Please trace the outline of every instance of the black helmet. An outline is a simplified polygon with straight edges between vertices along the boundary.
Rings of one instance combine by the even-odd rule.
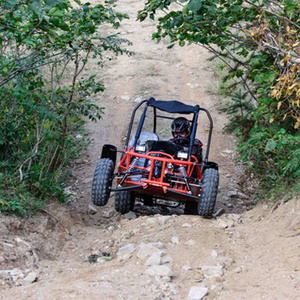
[[[189,138],[191,132],[190,127],[189,121],[186,118],[182,117],[177,117],[172,123],[172,127],[171,125],[172,131],[172,132],[173,137],[175,133],[178,133],[186,131],[186,135],[185,138]]]

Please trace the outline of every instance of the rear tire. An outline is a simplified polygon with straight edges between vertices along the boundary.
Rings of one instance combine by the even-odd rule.
[[[198,203],[196,202],[187,202],[185,203],[184,214],[189,215],[197,215],[198,213]]]
[[[110,188],[112,184],[112,177],[114,169],[114,164],[112,160],[108,158],[103,158],[98,162],[94,175],[92,186],[92,200],[93,204],[99,206],[103,206],[107,204],[110,194]]]
[[[205,170],[203,175],[202,182],[202,186],[200,196],[198,203],[198,214],[204,217],[210,217],[212,216],[216,201],[218,187],[219,179],[219,175],[218,170],[210,168]]]
[[[121,213],[122,214],[128,213],[129,211],[133,210],[134,205],[135,201],[135,196],[133,192],[128,191],[124,190],[126,191],[119,191],[115,193],[115,209],[116,211]]]

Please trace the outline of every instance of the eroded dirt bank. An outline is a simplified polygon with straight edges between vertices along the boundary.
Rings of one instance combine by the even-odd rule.
[[[119,3],[119,10],[127,13],[132,17],[121,26],[122,36],[134,42],[131,48],[136,54],[132,57],[120,57],[101,70],[92,64],[87,72],[97,72],[108,89],[96,99],[105,109],[105,114],[100,122],[87,125],[89,133],[94,140],[86,153],[75,163],[69,189],[74,194],[68,206],[52,203],[39,215],[29,220],[1,216],[0,231],[0,299],[188,299],[199,299],[206,294],[205,299],[300,299],[300,205],[296,200],[288,203],[262,204],[255,206],[250,193],[240,194],[236,197],[230,197],[231,192],[240,191],[240,182],[243,178],[243,166],[234,164],[233,140],[221,131],[227,117],[217,112],[218,99],[207,91],[216,83],[209,68],[209,53],[196,46],[166,50],[167,41],[157,44],[150,40],[155,25],[150,21],[143,23],[135,23],[136,12],[144,3],[133,0],[125,0]],[[105,207],[95,210],[91,205],[90,191],[93,173],[103,144],[110,143],[122,148],[132,109],[141,100],[151,96],[163,100],[179,100],[193,105],[200,104],[211,112],[214,122],[214,131],[210,158],[220,165],[220,183],[216,209],[224,208],[224,214],[214,219],[205,219],[195,216],[182,215],[182,210],[163,209],[158,207],[147,208],[138,203],[132,213],[123,217],[114,211],[113,195]],[[200,120],[198,137],[205,143],[207,137],[206,128],[207,124],[205,118]]]

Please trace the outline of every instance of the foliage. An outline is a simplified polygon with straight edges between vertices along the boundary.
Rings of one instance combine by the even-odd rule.
[[[0,168],[1,188],[10,192],[0,194],[1,211],[11,211],[24,215],[28,209],[37,207],[40,200],[50,196],[64,200],[63,183],[67,164],[78,155],[88,142],[82,132],[82,115],[94,121],[100,119],[104,108],[95,104],[93,99],[97,93],[103,91],[104,87],[97,79],[95,74],[82,75],[89,60],[96,59],[100,69],[106,59],[112,59],[119,54],[130,54],[127,50],[122,48],[122,44],[129,44],[127,40],[120,39],[117,35],[111,35],[101,32],[101,25],[109,24],[116,29],[126,15],[115,12],[113,0],[93,6],[89,3],[82,4],[77,0],[73,5],[67,0],[5,0],[0,2],[0,128],[0,153],[1,163]]]
[[[148,0],[145,4],[144,9],[139,12],[138,18],[141,22],[148,17],[154,19],[158,10],[164,12],[163,16],[158,18],[157,32],[153,33],[153,38],[159,40],[167,36],[172,40],[169,47],[173,47],[177,42],[181,47],[193,43],[200,44],[221,60],[228,70],[227,79],[235,80],[236,92],[226,110],[232,118],[226,128],[237,135],[242,160],[249,163],[250,169],[260,180],[262,185],[274,191],[280,186],[296,187],[299,183],[299,172],[300,162],[299,158],[300,92],[300,39],[299,35],[300,23],[299,15],[300,11],[300,2],[295,0],[205,0]]]

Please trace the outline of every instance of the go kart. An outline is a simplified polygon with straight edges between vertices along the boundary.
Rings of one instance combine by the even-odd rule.
[[[213,124],[210,113],[199,105],[193,106],[177,101],[159,101],[152,98],[141,101],[133,110],[124,149],[119,151],[114,145],[105,144],[102,149],[102,154],[95,171],[92,186],[92,202],[98,206],[105,206],[109,200],[111,191],[115,191],[115,210],[123,214],[132,211],[137,198],[146,205],[157,205],[161,201],[168,206],[178,206],[185,203],[185,214],[197,214],[204,217],[212,217],[215,205],[219,180],[218,165],[214,162],[208,160]],[[166,122],[171,122],[178,114],[188,116],[191,130],[190,139],[180,138],[185,139],[176,143],[168,141],[164,136],[166,132]],[[192,150],[195,141],[199,112],[205,112],[209,120],[210,125],[205,155],[200,158],[193,155]],[[116,172],[117,153],[121,153]],[[140,115],[139,122],[135,120],[138,111]]]

